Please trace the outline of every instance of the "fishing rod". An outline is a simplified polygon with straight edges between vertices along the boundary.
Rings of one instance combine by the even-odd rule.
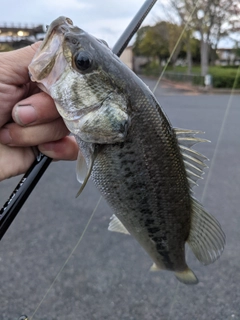
[[[20,181],[12,193],[9,198],[0,211],[0,241],[17,215],[23,205],[29,196],[52,161],[52,159],[46,156],[41,153],[39,154],[31,166]],[[112,50],[115,55],[120,56],[132,38],[139,28],[141,24],[157,1],[158,0],[146,0],[114,46]]]

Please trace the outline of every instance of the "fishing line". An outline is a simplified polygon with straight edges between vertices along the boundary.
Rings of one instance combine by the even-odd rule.
[[[148,14],[152,7],[153,7],[157,0],[145,0],[144,4],[141,7],[126,29],[123,34],[115,45],[112,52],[119,56],[120,56],[122,52],[127,45],[130,40],[138,29],[140,25]],[[45,294],[30,319],[32,320],[34,316],[42,304],[48,294],[54,285],[59,276],[67,264],[73,254],[79,245],[91,221],[102,198],[100,197],[90,217],[84,230],[77,243],[64,263]],[[36,176],[38,176],[38,171],[35,177],[35,173],[33,175],[36,182],[40,179],[41,175],[36,179]],[[47,166],[51,163],[51,159],[47,158]],[[42,174],[46,170],[43,170]],[[32,172],[32,167],[30,171]],[[23,200],[22,204],[25,202]],[[17,213],[19,211],[16,211],[16,215]],[[6,231],[6,227],[4,231]],[[34,166],[35,169],[35,163]],[[31,181],[30,184],[31,186]]]
[[[159,85],[160,81],[161,81],[164,74],[171,60],[182,38],[192,19],[194,13],[200,0],[198,0],[195,5],[184,27],[173,49],[169,57],[167,62],[162,71],[152,91],[154,93]],[[179,283],[177,283],[176,288],[174,291],[173,298],[171,303],[169,312],[167,320],[170,320],[174,304],[176,300],[177,293],[179,288]]]
[[[218,138],[212,159],[210,168],[209,169],[205,185],[204,186],[201,201],[203,203],[205,198],[210,179],[212,176],[212,172],[214,164],[215,164],[217,155],[221,141],[225,126],[228,115],[232,104],[232,100],[234,92],[236,88],[238,78],[240,74],[240,64],[237,70],[233,85],[225,112],[223,118],[219,133]],[[180,283],[178,282],[175,290],[174,295],[171,306],[170,305],[169,315],[167,319],[168,320],[170,320],[174,304],[175,303]],[[186,259],[189,251],[187,247],[186,254]]]
[[[69,261],[73,254],[76,250],[81,242],[90,224],[97,209],[101,201],[102,197],[101,195],[100,197],[87,223],[79,239],[66,260],[63,264],[53,281],[51,285],[50,285],[42,299],[33,313],[33,314],[30,318],[30,320],[33,320],[33,318],[44,301],[48,294],[50,292],[58,278],[62,272]]]
[[[202,199],[201,201],[203,202],[204,198],[205,200],[206,192],[211,176],[212,176],[212,169],[214,164],[216,160],[217,152],[218,154],[219,147],[222,137],[226,122],[232,103],[232,99],[233,97],[234,91],[236,88],[237,82],[240,72],[240,64],[237,70],[233,85],[231,92],[226,109],[224,115],[217,141],[216,145],[212,159],[210,168],[209,169],[206,181],[205,186],[203,190]]]

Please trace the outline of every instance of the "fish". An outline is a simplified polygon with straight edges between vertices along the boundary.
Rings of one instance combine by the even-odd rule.
[[[197,136],[201,131],[177,128],[173,128],[167,116],[152,92],[137,75],[133,72],[113,53],[104,40],[98,39],[73,24],[72,20],[61,16],[52,22],[41,45],[29,66],[31,80],[37,82],[38,86],[52,97],[60,114],[69,130],[79,145],[79,153],[77,163],[77,178],[81,185],[78,195],[81,193],[90,177],[113,210],[113,215],[109,224],[108,230],[132,235],[153,261],[152,271],[165,270],[173,272],[178,280],[185,284],[198,284],[198,278],[186,263],[186,243],[189,245],[198,260],[205,265],[212,263],[221,256],[225,243],[225,235],[218,221],[204,209],[202,205],[193,195],[193,187],[202,176],[207,158],[191,147],[197,143],[208,141]]]

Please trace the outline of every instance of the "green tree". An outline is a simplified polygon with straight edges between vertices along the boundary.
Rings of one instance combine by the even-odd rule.
[[[216,49],[219,41],[221,37],[225,36],[231,32],[236,30],[236,25],[239,21],[240,11],[240,7],[239,0],[203,0],[199,1],[195,0],[170,0],[173,9],[174,8],[180,19],[182,24],[186,24],[190,20],[188,28],[194,32],[198,32],[201,44],[201,72],[203,76],[207,74],[208,70],[210,47]]]
[[[169,55],[167,35],[167,29],[166,22],[161,22],[152,27],[149,26],[141,28],[137,33],[136,41],[133,49],[135,54],[147,57],[154,59],[158,59],[159,63],[160,63],[162,59],[166,59]]]
[[[171,58],[171,63],[174,64],[181,50],[183,42],[181,40],[175,49],[176,44],[179,38],[182,31],[182,27],[172,23],[164,21],[161,21],[153,26],[149,26],[141,28],[137,33],[137,35],[133,50],[136,55],[143,56],[153,59],[157,59],[160,64],[163,59],[165,60],[169,58],[174,49],[174,53]]]
[[[13,50],[14,49],[10,43],[9,44],[7,43],[3,43],[1,44],[0,45],[0,52],[4,52]]]

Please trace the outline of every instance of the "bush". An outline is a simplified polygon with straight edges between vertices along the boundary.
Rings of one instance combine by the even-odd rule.
[[[156,76],[158,77],[160,75],[161,71],[161,67],[160,67],[158,62],[154,61],[150,61],[152,62],[148,63],[144,66],[143,67],[143,73],[148,76]]]
[[[204,77],[199,75],[200,76],[197,76],[193,77],[192,83],[193,85],[204,86]]]
[[[235,80],[238,70],[238,66],[228,67],[230,66],[213,66],[209,68],[209,73],[212,77],[212,86],[215,88],[222,88],[233,89]],[[192,71],[196,72],[190,76],[186,75],[187,69],[186,67],[174,67],[168,66],[167,71],[164,75],[165,78],[175,81],[190,82],[194,85],[204,86],[204,78],[200,74],[200,66],[195,66]],[[144,67],[144,74],[147,75],[159,76],[161,72],[161,68],[160,68],[159,64],[153,61]],[[239,75],[236,80],[235,89],[240,89],[240,71]]]
[[[215,88],[233,88],[235,82],[235,89],[240,89],[240,73],[236,80],[236,84],[235,81],[235,79],[237,74],[237,70],[235,68],[229,69],[231,68],[215,68],[211,70],[210,73],[212,76],[212,86]]]

